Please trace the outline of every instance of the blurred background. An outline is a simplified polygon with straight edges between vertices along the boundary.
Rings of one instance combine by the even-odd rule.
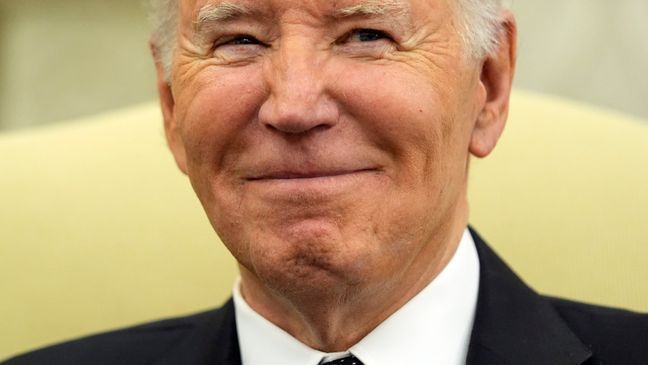
[[[135,0],[0,0],[0,131],[4,131],[53,123],[150,100],[156,97],[153,66],[148,53],[147,41],[149,29],[144,2]],[[517,15],[520,30],[517,87],[548,93],[599,105],[648,119],[648,0],[554,0],[532,1],[515,0],[511,6]]]

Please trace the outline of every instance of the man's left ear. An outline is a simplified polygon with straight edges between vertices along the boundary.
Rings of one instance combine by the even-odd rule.
[[[485,157],[493,150],[504,128],[508,116],[510,96],[516,61],[517,26],[513,14],[506,10],[502,17],[498,45],[495,52],[487,56],[483,63],[480,79],[480,84],[486,95],[483,107],[479,113],[472,132],[469,150],[475,157]]]
[[[157,86],[164,123],[164,129],[167,143],[173,155],[177,165],[182,172],[187,174],[186,154],[175,116],[175,101],[170,82],[167,78],[159,48],[152,38],[149,43],[156,69],[157,82]]]

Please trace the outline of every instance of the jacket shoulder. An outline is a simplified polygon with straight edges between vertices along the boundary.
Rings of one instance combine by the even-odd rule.
[[[119,364],[130,365],[149,364],[164,355],[165,351],[177,344],[197,326],[214,316],[218,315],[219,310],[211,310],[209,311],[187,316],[158,321],[85,337],[71,341],[51,346],[21,355],[7,360],[0,365],[24,365],[47,364],[55,365],[62,364],[91,364],[96,365]]]
[[[549,298],[549,300],[560,315],[571,329],[579,338],[593,353],[593,364],[605,363],[642,364],[648,364],[648,314],[588,304],[557,298]]]

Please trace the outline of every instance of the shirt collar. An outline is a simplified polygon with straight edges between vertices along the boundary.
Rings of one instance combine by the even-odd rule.
[[[476,307],[479,282],[479,261],[472,237],[466,229],[455,254],[439,275],[419,293],[349,350],[366,365],[383,365],[403,363],[416,364],[428,363],[454,365],[465,364]],[[340,354],[329,354],[310,348],[264,318],[254,311],[243,299],[237,281],[233,293],[237,326],[242,361],[242,365],[317,365],[324,356],[338,357]]]
[[[233,296],[237,329],[242,365],[317,365],[326,354],[311,348],[300,342],[285,331],[264,318],[252,309],[243,298],[240,292],[240,280],[234,285]]]

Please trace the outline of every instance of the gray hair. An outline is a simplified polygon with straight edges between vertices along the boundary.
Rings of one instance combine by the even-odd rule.
[[[473,59],[480,59],[495,52],[499,44],[500,33],[502,32],[501,15],[503,7],[502,0],[457,0],[456,5],[457,8],[459,31],[469,57]]]
[[[503,7],[502,0],[456,0],[457,14],[459,14],[458,27],[468,55],[472,59],[480,59],[487,55],[491,54],[497,49],[500,32],[502,31],[500,15]],[[152,39],[157,51],[157,61],[161,62],[168,82],[170,78],[174,51],[177,39],[178,12],[179,12],[178,0],[150,0],[151,18],[153,29]]]

